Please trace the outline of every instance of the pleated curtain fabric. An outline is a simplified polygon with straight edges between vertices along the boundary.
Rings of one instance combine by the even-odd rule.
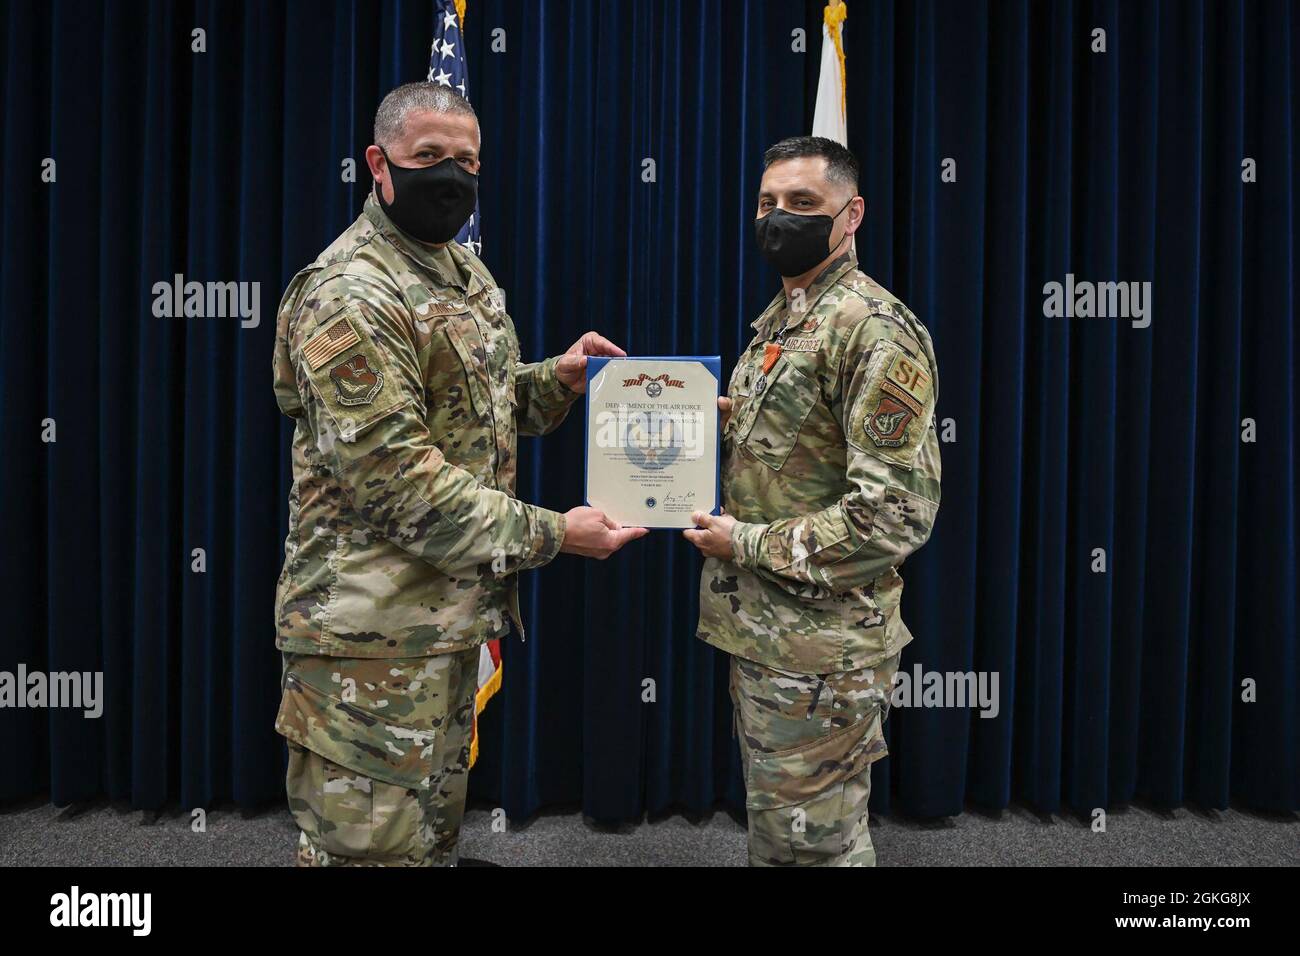
[[[1296,154],[1299,12],[1289,2],[850,2],[845,31],[849,144],[860,159],[867,218],[856,244],[863,269],[904,299],[934,334],[945,494],[932,541],[905,565],[906,672],[997,675],[997,709],[898,706],[887,723],[891,756],[876,766],[872,809],[926,817],[1022,802],[1041,812],[1089,813],[1131,801],[1300,810],[1300,676],[1296,622]],[[370,183],[362,158],[378,98],[395,84],[424,77],[432,28],[430,3],[6,3],[0,16],[4,95],[0,127],[0,498],[4,514],[0,671],[102,671],[105,709],[97,720],[68,709],[0,709],[0,799],[260,807],[283,799],[283,745],[272,729],[280,672],[271,606],[286,533],[290,429],[270,393],[275,307],[286,282],[356,217]],[[721,353],[728,371],[779,281],[755,252],[751,229],[764,147],[811,127],[822,2],[470,2],[465,32],[483,137],[482,210],[495,229],[487,261],[504,290],[528,360],[557,353],[594,328],[638,354]],[[506,643],[506,687],[486,715],[471,793],[516,816],[574,805],[601,822],[744,804],[722,657],[694,639],[700,560],[678,535],[657,532],[604,564],[565,557],[524,580],[528,641]],[[521,442],[519,497],[561,510],[581,503],[581,409],[554,436]],[[1051,317],[1045,286],[1070,282],[1149,284],[1147,317]],[[155,288],[180,281],[243,283],[257,316],[166,317]]]

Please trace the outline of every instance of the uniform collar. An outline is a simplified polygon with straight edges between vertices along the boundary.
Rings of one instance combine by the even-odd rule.
[[[858,267],[855,251],[850,250],[832,261],[813,281],[805,291],[806,309],[799,313],[791,313],[782,317],[783,310],[788,311],[786,295],[783,289],[751,325],[758,332],[766,330],[770,333],[778,330],[772,325],[774,321],[781,321],[780,329],[788,329],[805,321],[812,313],[822,296],[846,274]]]
[[[398,228],[385,213],[372,191],[365,201],[364,214],[378,231],[397,249],[427,272],[431,273],[442,286],[455,288],[462,291],[468,299],[489,286],[463,246],[454,240],[447,243],[444,248],[457,268],[449,270],[445,259],[440,258],[431,247],[416,240]]]

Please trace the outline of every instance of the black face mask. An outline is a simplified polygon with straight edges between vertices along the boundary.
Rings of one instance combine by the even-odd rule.
[[[429,167],[406,167],[395,165],[380,146],[386,160],[394,194],[393,204],[385,202],[382,189],[376,189],[379,205],[398,228],[423,242],[440,244],[452,240],[472,214],[477,202],[478,176],[467,172],[452,156]]]
[[[853,199],[850,199],[834,216],[794,214],[780,209],[773,209],[765,216],[755,220],[755,233],[761,255],[785,277],[793,277],[803,275],[824,260],[830,252],[829,242],[833,229],[834,221]]]

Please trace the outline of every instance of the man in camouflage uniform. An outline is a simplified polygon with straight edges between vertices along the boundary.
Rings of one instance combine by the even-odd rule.
[[[515,329],[491,274],[473,253],[452,240],[477,196],[479,130],[470,105],[451,89],[419,82],[394,89],[378,110],[367,160],[376,185],[360,217],[289,285],[279,309],[274,364],[276,402],[295,422],[289,530],[276,599],[277,646],[284,652],[283,696],[275,727],[289,741],[288,797],[300,834],[298,861],[305,865],[454,865],[464,800],[480,645],[515,628],[521,633],[517,573],[546,564],[562,551],[603,558],[645,529],[622,529],[594,508],[576,508],[562,515],[514,498],[516,433],[541,436],[558,426],[585,385],[586,355],[621,355],[623,351],[590,332],[561,357],[522,365]],[[397,228],[394,216],[425,239]]]
[[[698,637],[731,654],[731,691],[746,778],[750,865],[875,865],[867,818],[871,763],[887,754],[882,728],[901,649],[912,639],[898,612],[902,583],[897,568],[930,534],[940,498],[940,452],[935,428],[936,364],[928,331],[900,301],[858,269],[850,238],[862,221],[865,206],[857,193],[857,164],[850,151],[828,139],[799,136],[767,150],[756,225],[760,248],[783,274],[784,289],[753,323],[756,335],[737,363],[721,406],[724,413],[722,475],[724,515],[695,515],[699,529],[683,532],[705,555]]]

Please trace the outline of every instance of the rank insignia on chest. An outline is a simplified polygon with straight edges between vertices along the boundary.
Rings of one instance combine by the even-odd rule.
[[[357,406],[371,404],[382,388],[383,384],[383,372],[370,369],[365,355],[358,353],[331,369],[330,378],[335,387],[338,402],[345,406]]]

